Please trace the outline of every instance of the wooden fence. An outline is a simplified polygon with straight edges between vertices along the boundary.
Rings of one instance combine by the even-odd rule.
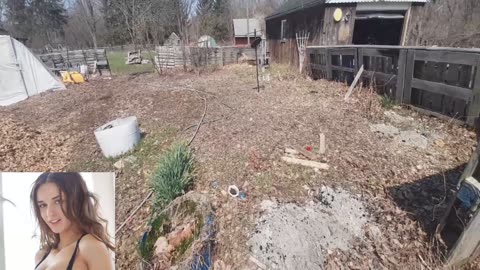
[[[40,59],[44,62],[47,67],[53,71],[60,70],[65,70],[69,67],[76,67],[82,65],[87,65],[89,70],[93,70],[99,66],[104,66],[109,67],[108,59],[106,53],[106,49],[90,49],[88,50],[78,50],[66,51],[68,50],[57,51],[50,53],[38,55]]]
[[[188,66],[200,67],[213,66],[224,66],[224,65],[237,63],[242,54],[246,54],[250,58],[254,58],[254,50],[249,48],[227,47],[215,47],[211,48],[201,47],[194,47],[188,46],[184,47],[185,51],[185,56],[183,53],[183,48],[180,46],[157,46],[156,51],[155,62],[158,67],[165,68],[172,68],[183,67],[184,63]]]
[[[315,79],[324,79],[340,81],[351,83],[359,69],[363,64],[362,83],[375,85],[380,94],[388,95],[398,103],[409,104],[416,110],[442,118],[453,118],[457,121],[473,125],[473,120],[480,114],[480,49],[471,49],[424,47],[414,47],[359,45],[349,46],[315,46],[307,47],[307,52],[311,75]]]

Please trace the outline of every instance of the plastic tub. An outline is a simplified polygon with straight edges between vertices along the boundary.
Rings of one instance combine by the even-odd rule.
[[[96,139],[105,157],[115,157],[122,154],[127,152],[132,149],[137,145],[140,140],[140,132],[137,119],[134,115],[133,117],[122,118],[116,119],[96,129],[94,132]]]

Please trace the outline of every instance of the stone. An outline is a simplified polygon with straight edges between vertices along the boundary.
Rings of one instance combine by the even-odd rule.
[[[434,144],[440,147],[444,147],[445,146],[445,142],[441,139],[438,139],[434,141]]]
[[[121,159],[114,163],[114,166],[115,168],[120,170],[124,168],[127,163],[131,163],[130,164],[134,163],[137,159],[135,156],[128,156],[126,157]]]
[[[159,237],[155,243],[155,254],[158,256],[168,253],[168,248],[169,244],[168,243],[167,238],[162,236],[163,237]]]

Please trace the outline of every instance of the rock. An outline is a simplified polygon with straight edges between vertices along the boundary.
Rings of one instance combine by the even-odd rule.
[[[375,125],[370,125],[370,130],[376,133],[379,133],[385,135],[383,136],[391,137],[399,134],[400,133],[399,129],[395,127],[390,125],[380,124],[373,124]]]
[[[137,157],[131,155],[124,158],[124,159],[126,162],[133,163],[137,161]]]
[[[385,111],[384,114],[387,118],[394,122],[399,123],[411,121],[415,120],[411,117],[405,117],[400,115],[393,111]]]
[[[125,161],[122,159],[118,160],[118,161],[114,163],[114,166],[115,168],[121,170],[119,169],[123,169],[125,165]]]
[[[434,141],[434,144],[440,147],[444,147],[445,146],[445,142],[441,139],[438,139]]]
[[[375,225],[368,225],[368,226],[366,231],[370,237],[374,240],[378,241],[381,240],[382,237],[382,233],[380,229]]]
[[[169,245],[168,242],[167,238],[162,236],[163,237],[159,237],[155,243],[155,254],[158,256],[169,253],[168,248]]]
[[[397,135],[395,139],[399,144],[403,144],[407,145],[424,149],[426,149],[428,145],[428,139],[423,135],[415,131],[409,130],[407,131],[402,131],[398,137]]]
[[[167,239],[168,239],[168,243],[174,247],[175,248],[180,245],[183,241],[189,238],[193,235],[194,228],[194,224],[190,223],[185,226],[179,226],[175,228],[172,232],[168,234]]]
[[[137,159],[135,156],[130,156],[123,158],[114,163],[114,167],[119,170],[124,168],[127,163],[131,163],[130,164],[134,163]]]

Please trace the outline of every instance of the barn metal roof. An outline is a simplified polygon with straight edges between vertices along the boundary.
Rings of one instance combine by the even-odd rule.
[[[295,12],[303,10],[312,7],[322,4],[334,4],[355,3],[374,3],[378,4],[385,3],[426,3],[430,0],[382,0],[381,2],[378,0],[289,0],[280,7],[277,11],[265,18],[267,20],[275,18]]]
[[[347,3],[378,3],[381,1],[375,0],[326,0],[325,3],[328,4]],[[427,0],[384,0],[380,2],[400,2],[419,3],[426,3],[429,1]]]
[[[272,14],[265,18],[265,20],[273,19],[274,18],[288,14],[308,8],[316,6],[325,3],[325,0],[289,0],[282,5]]]

